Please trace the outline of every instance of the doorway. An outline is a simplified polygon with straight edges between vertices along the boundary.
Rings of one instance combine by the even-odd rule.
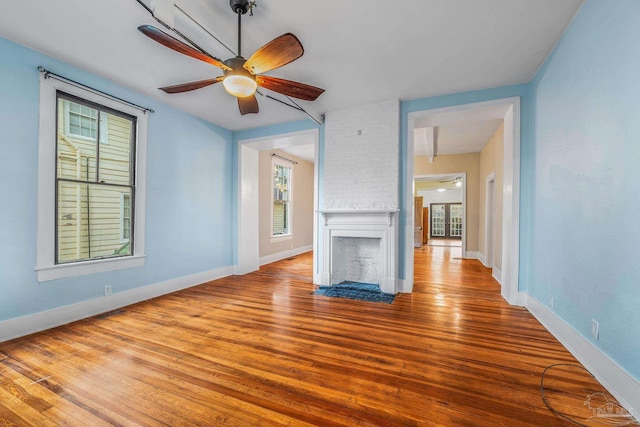
[[[238,154],[239,187],[238,196],[238,237],[237,258],[234,269],[234,274],[245,274],[260,269],[260,256],[256,237],[259,233],[260,215],[271,215],[271,212],[261,212],[258,200],[259,178],[258,174],[259,166],[259,151],[294,147],[298,145],[314,144],[314,159],[315,165],[313,175],[313,242],[312,246],[313,254],[313,283],[319,283],[318,262],[318,223],[317,219],[319,174],[317,165],[319,144],[319,129],[312,129],[303,131],[238,141]]]
[[[403,130],[406,136],[407,143],[405,152],[404,203],[403,210],[413,217],[414,164],[413,160],[415,147],[414,132],[418,120],[430,119],[432,123],[424,126],[440,126],[443,120],[454,119],[467,112],[482,111],[485,118],[504,119],[503,175],[501,252],[502,266],[502,296],[511,304],[524,306],[524,300],[518,289],[519,263],[519,247],[520,187],[519,183],[520,173],[520,96],[510,97],[440,108],[434,108],[417,111],[411,111],[407,113],[406,126]],[[401,287],[404,292],[411,292],[413,288],[414,272],[414,256],[413,247],[414,223],[413,218],[408,218],[402,224],[403,232],[402,254],[404,258],[404,280]],[[463,238],[463,257],[466,245]]]

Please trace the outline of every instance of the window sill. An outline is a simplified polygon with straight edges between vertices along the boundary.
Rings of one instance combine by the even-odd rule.
[[[285,241],[292,240],[293,238],[293,234],[284,234],[286,235],[282,235],[272,236],[270,241],[271,243],[275,243],[281,241]]]
[[[96,273],[143,266],[145,261],[145,255],[135,255],[131,256],[96,260],[78,262],[67,264],[61,264],[48,266],[36,267],[38,282],[43,282],[53,280],[85,275]]]

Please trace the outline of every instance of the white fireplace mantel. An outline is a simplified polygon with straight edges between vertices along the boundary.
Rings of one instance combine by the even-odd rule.
[[[391,226],[392,220],[392,215],[397,213],[399,210],[379,209],[333,209],[329,210],[323,210],[317,211],[322,214],[324,219],[324,225],[326,226],[330,218],[338,216],[345,219],[349,216],[359,216],[357,217],[366,216],[373,216],[381,218],[386,216],[386,220],[389,226]]]
[[[320,281],[322,286],[332,286],[332,259],[335,237],[369,238],[380,239],[380,287],[383,292],[395,294],[397,281],[397,249],[398,245],[397,218],[398,210],[382,209],[333,209],[317,211],[323,215],[323,236],[322,269]]]

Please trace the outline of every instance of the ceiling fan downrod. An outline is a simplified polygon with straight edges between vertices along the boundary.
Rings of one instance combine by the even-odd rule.
[[[242,57],[241,48],[241,19],[242,15],[246,13],[249,9],[253,7],[248,0],[230,0],[230,6],[233,12],[238,15],[238,42],[237,57]]]

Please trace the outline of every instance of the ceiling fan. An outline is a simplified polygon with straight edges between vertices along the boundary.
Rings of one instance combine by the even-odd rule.
[[[448,184],[453,184],[457,187],[461,187],[462,185],[462,177],[458,176],[455,177],[438,181],[439,183]]]
[[[141,25],[138,30],[155,41],[171,49],[188,56],[209,63],[223,70],[223,75],[214,78],[159,88],[168,94],[181,93],[206,87],[221,82],[228,93],[237,97],[239,109],[242,115],[259,112],[259,108],[255,93],[259,86],[291,97],[308,101],[315,101],[325,90],[323,89],[302,83],[264,75],[263,74],[292,62],[302,56],[304,52],[303,46],[295,35],[288,33],[281,35],[261,47],[247,59],[243,58],[241,52],[241,16],[247,12],[251,6],[249,0],[230,0],[230,7],[238,16],[238,51],[237,56],[223,61],[188,45],[151,25]]]

